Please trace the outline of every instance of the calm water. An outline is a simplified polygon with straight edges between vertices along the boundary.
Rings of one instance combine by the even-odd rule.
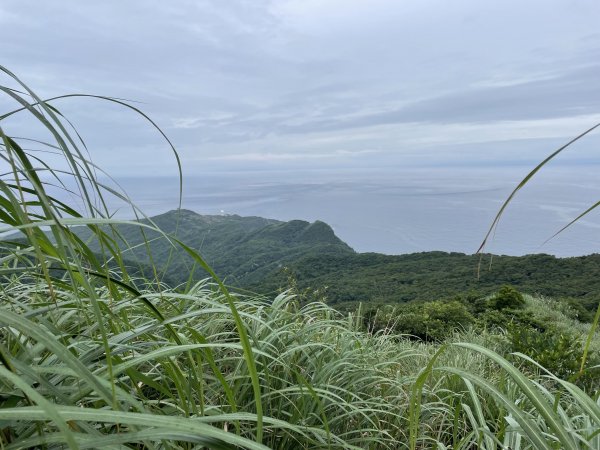
[[[204,214],[228,214],[253,215],[284,220],[297,219],[325,221],[333,227],[337,235],[357,251],[395,254],[433,250],[455,251],[469,253],[476,251],[501,204],[516,184],[527,172],[528,168],[519,167],[489,170],[462,168],[413,169],[404,171],[272,173],[268,172],[234,173],[185,176],[183,207]],[[570,256],[600,252],[600,210],[544,245],[544,241],[578,214],[597,201],[600,193],[600,183],[596,168],[579,166],[548,170],[540,174],[520,192],[507,210],[487,250],[494,253],[517,255],[542,252],[563,256]],[[171,178],[120,178],[120,182],[133,200],[150,216],[176,208],[178,187],[176,180]],[[123,218],[131,215],[122,207],[117,214]],[[110,205],[119,209],[118,201]]]

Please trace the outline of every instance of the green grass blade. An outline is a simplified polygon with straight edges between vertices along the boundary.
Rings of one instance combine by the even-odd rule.
[[[456,343],[455,346],[469,349],[485,355],[501,367],[505,372],[519,387],[523,393],[533,405],[538,413],[542,416],[548,425],[554,432],[561,443],[562,447],[569,450],[579,448],[571,435],[567,431],[554,411],[553,405],[542,395],[538,388],[522,373],[505,359],[496,353],[479,345],[468,343]]]
[[[251,450],[268,450],[268,447],[210,425],[206,422],[221,422],[225,420],[241,420],[254,421],[256,417],[250,414],[237,414],[233,416],[222,416],[198,418],[171,417],[162,415],[125,412],[105,409],[94,409],[57,405],[56,410],[65,421],[78,421],[138,426],[145,428],[154,428],[169,429],[176,440],[198,439],[216,439],[228,444]],[[22,407],[18,408],[0,409],[0,420],[25,420],[44,421],[48,420],[48,415],[45,409],[37,407]],[[273,419],[272,423],[282,426],[286,424]]]
[[[559,154],[574,143],[599,127],[600,127],[600,123],[598,123],[571,140],[556,150],[547,157],[533,169],[521,180],[502,205],[495,217],[476,253],[480,253],[482,252],[494,230],[497,226],[505,210],[515,196],[531,179],[538,171]]]
[[[426,367],[421,370],[416,379],[412,388],[409,406],[409,448],[412,450],[416,450],[419,429],[421,406],[424,385],[433,370],[433,366],[443,351],[445,351],[447,346],[443,345],[436,352],[429,361]]]

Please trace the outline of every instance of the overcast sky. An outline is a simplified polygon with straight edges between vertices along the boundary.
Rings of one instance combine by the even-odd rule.
[[[570,137],[600,121],[600,3],[596,0],[461,1],[435,0],[354,0],[66,1],[1,0],[0,7],[0,62],[45,97],[80,92],[132,99],[164,129],[178,148],[187,175],[208,170],[346,168],[392,169],[396,167],[470,165],[485,166],[534,163]],[[64,100],[56,103],[86,137],[93,159],[110,173],[143,175],[175,172],[173,159],[155,132],[129,111],[94,100]],[[597,160],[599,137],[593,136],[562,157],[558,164]],[[6,132],[27,133],[25,122],[16,118]],[[3,98],[0,107],[3,112],[13,106]]]

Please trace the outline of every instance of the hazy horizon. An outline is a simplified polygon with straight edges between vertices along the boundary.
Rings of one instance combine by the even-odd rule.
[[[600,3],[592,0],[511,1],[495,2],[425,0],[418,2],[332,0],[182,1],[172,4],[158,1],[102,2],[7,0],[0,5],[0,23],[7,36],[1,52],[0,64],[13,72],[44,98],[79,92],[123,98],[146,113],[168,134],[179,155],[187,189],[184,200],[201,213],[230,208],[232,213],[264,215],[275,218],[319,218],[331,223],[343,239],[358,249],[393,253],[427,249],[475,251],[497,207],[517,181],[556,148],[600,121]],[[490,249],[523,254],[537,249],[566,256],[594,248],[597,213],[543,247],[538,245],[597,199],[600,181],[592,169],[600,164],[600,133],[592,133],[567,150],[535,177],[530,186],[509,210]],[[152,177],[177,175],[176,158],[158,132],[131,110],[99,100],[70,98],[53,102],[84,137],[92,161],[117,179],[136,178],[131,195],[150,208],[172,209],[173,195],[163,195]],[[14,135],[45,139],[22,113],[3,120],[3,128]],[[0,113],[17,107],[2,97]],[[49,164],[62,164],[47,154]]]
[[[331,225],[338,236],[357,251],[396,254],[430,251],[473,253],[477,250],[501,204],[528,169],[521,167],[487,170],[468,168],[430,168],[387,173],[375,180],[363,173],[312,174],[311,178],[296,173],[287,177],[265,177],[264,172],[222,173],[184,179],[182,207],[202,214],[237,214],[243,216],[258,216],[281,220],[321,220]],[[576,256],[600,252],[596,211],[549,242],[544,241],[595,202],[594,191],[588,188],[596,183],[597,167],[581,166],[577,182],[571,180],[569,168],[552,167],[520,192],[508,208],[493,238],[486,247],[486,253],[521,255],[533,253],[547,253],[563,257]],[[157,177],[145,179],[124,177],[117,180],[146,215],[154,216],[177,208],[179,181],[174,177]],[[132,212],[122,202],[112,201],[108,204],[123,218],[132,218]]]

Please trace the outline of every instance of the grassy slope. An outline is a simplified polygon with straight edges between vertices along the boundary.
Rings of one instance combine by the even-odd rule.
[[[261,387],[261,402],[266,413],[263,442],[269,448],[370,448],[379,449],[408,448],[412,438],[417,449],[442,445],[457,448],[495,448],[494,439],[514,448],[541,448],[560,436],[569,444],[560,448],[593,448],[600,443],[598,436],[590,437],[598,424],[589,412],[598,408],[584,403],[589,399],[577,390],[557,396],[558,414],[552,411],[560,382],[542,379],[534,366],[522,364],[522,372],[511,373],[511,367],[499,368],[505,361],[477,344],[503,353],[503,342],[486,333],[466,333],[453,337],[449,342],[469,342],[472,347],[452,343],[446,348],[411,341],[383,333],[372,335],[361,330],[358,317],[344,316],[324,304],[314,303],[300,308],[291,296],[280,296],[272,301],[238,297],[235,308],[244,318],[244,326],[251,339]],[[107,365],[96,317],[84,298],[64,290],[56,295],[57,307],[39,300],[48,297],[45,286],[15,281],[2,289],[3,322],[12,324],[3,334],[3,343],[23,374],[24,389],[4,390],[4,409],[0,409],[0,437],[14,448],[39,445],[43,442],[63,442],[65,433],[56,422],[44,419],[54,410],[72,424],[71,434],[80,445],[96,447],[121,442],[143,442],[151,448],[194,448],[192,442],[212,448],[228,448],[224,442],[235,442],[244,448],[252,448],[259,429],[255,401],[248,380],[250,374],[236,330],[236,322],[225,297],[207,285],[196,286],[184,295],[166,290],[144,295],[167,320],[169,327],[136,298],[115,302],[107,292],[98,291],[100,304],[111,307],[102,318],[111,351],[111,366]],[[49,409],[33,406],[26,400],[37,391],[55,406]],[[522,373],[539,382],[547,398],[537,398],[530,382]],[[532,428],[529,432],[505,425],[504,416]],[[54,342],[45,341],[61,330],[69,334]],[[432,372],[423,371],[439,350]],[[490,434],[487,439],[476,431],[482,427]],[[573,443],[581,437],[590,447]],[[20,355],[36,355],[33,359],[16,359]],[[102,394],[93,383],[109,388]],[[5,377],[5,387],[17,382]],[[77,364],[83,364],[86,370],[74,371]],[[418,410],[410,400],[419,398]],[[545,420],[539,411],[549,414]]]

